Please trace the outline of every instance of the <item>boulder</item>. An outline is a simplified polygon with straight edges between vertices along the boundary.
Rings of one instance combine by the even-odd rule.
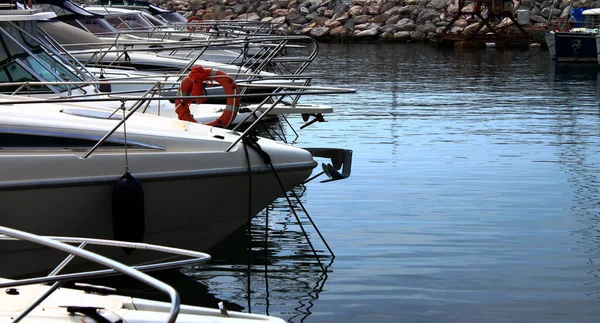
[[[398,27],[395,25],[384,25],[378,28],[381,33],[392,33],[392,35],[396,32],[398,31]]]
[[[368,22],[373,17],[369,15],[360,15],[362,16],[358,16],[354,17],[354,20],[356,24],[360,24]]]
[[[427,34],[431,32],[434,33],[436,32],[437,26],[436,27],[434,23],[428,22],[427,23],[420,25],[417,26],[415,30],[416,31],[421,32],[425,34]]]
[[[287,9],[277,9],[271,12],[274,17],[287,16],[289,14],[289,10]]]
[[[356,33],[355,31],[355,37],[360,38],[365,38],[376,37],[379,33],[380,32],[376,29],[366,29],[368,30],[359,31]]]
[[[337,13],[341,13],[339,14],[346,13],[348,11],[349,5],[346,3],[342,3],[335,6],[334,11]],[[330,34],[331,36],[331,32],[330,30]]]
[[[378,15],[380,12],[380,6],[374,3],[366,7],[367,11],[368,14],[373,15]]]
[[[357,5],[350,7],[349,12],[348,10],[349,15],[353,16],[357,16],[362,15],[367,12],[363,6],[355,6]]]
[[[349,19],[345,22],[343,26],[345,26],[343,27],[350,30],[354,29],[354,28],[356,24],[354,20],[354,19],[350,18],[352,19]]]
[[[541,16],[547,19],[551,16],[552,18],[560,17],[562,10],[554,8],[547,7],[543,9],[542,9],[540,13]]]
[[[421,32],[417,31],[414,31],[410,33],[410,40],[413,41],[420,42],[424,41],[427,35]]]
[[[246,13],[239,15],[236,20],[251,21],[260,21],[260,19],[261,19],[257,13]]]
[[[326,27],[316,27],[312,29],[309,34],[311,37],[320,38],[324,37],[324,36],[328,35],[330,29]]]
[[[427,21],[432,20],[435,18],[439,18],[440,14],[437,10],[433,9],[423,9],[418,15],[416,19],[416,24],[421,24]]]
[[[380,23],[384,23],[388,20],[390,16],[384,13],[384,14],[374,16],[373,18],[373,22]]]
[[[464,19],[460,19],[456,21],[455,21],[453,25],[458,27],[463,28],[469,25],[469,23]]]
[[[282,24],[286,22],[286,17],[282,16],[283,17],[279,17],[275,18],[272,20],[270,21],[274,24]]]
[[[394,41],[410,41],[411,39],[411,32],[409,31],[400,31],[395,33],[394,34]]]
[[[371,24],[372,23],[362,23],[364,24],[359,24],[355,25],[353,29],[356,31],[357,30],[365,30],[369,29],[369,28]]]
[[[401,17],[400,15],[393,15],[395,16],[391,16],[388,20],[386,20],[385,24],[387,25],[391,25],[395,24],[400,21]]]
[[[382,3],[380,3],[380,12],[383,13],[389,10],[395,6],[395,3],[392,1],[385,1]]]
[[[446,7],[446,1],[444,0],[431,0],[426,6],[426,8],[430,8],[440,11]]]
[[[318,17],[318,14],[315,12],[311,13],[310,13],[306,15],[305,14],[305,18],[308,20],[306,21],[311,21]]]
[[[366,6],[370,5],[373,1],[374,0],[353,0],[352,2],[356,5],[362,6]]]
[[[319,25],[323,25],[327,20],[329,20],[328,18],[323,16],[318,16],[320,17],[316,17],[311,21],[318,23]]]
[[[330,19],[323,23],[323,26],[330,28],[330,29],[335,28],[342,25],[342,23],[336,20]]]
[[[390,41],[394,39],[394,34],[390,32],[384,32],[380,34],[379,33],[378,39],[382,41]]]
[[[302,24],[307,22],[307,20],[305,17],[298,13],[294,12],[290,12],[287,16],[287,19],[289,23],[291,23]]]
[[[346,12],[344,13],[343,13],[336,18],[334,19],[336,20],[342,22],[340,23],[345,23],[350,17],[348,13]]]
[[[396,25],[399,31],[413,31],[416,29],[417,25],[411,20],[407,18],[404,18],[400,20]]]
[[[240,14],[245,13],[246,8],[241,4],[236,4],[236,5],[232,7],[233,12],[239,15]]]
[[[348,35],[348,29],[347,29],[342,26],[337,26],[339,27],[332,28],[329,33],[329,36],[332,37],[344,37]]]
[[[530,21],[537,23],[543,23],[543,24],[547,23],[547,19],[539,15],[531,15],[530,17]]]

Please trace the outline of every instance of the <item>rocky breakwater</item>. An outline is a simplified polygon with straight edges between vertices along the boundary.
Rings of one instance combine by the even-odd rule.
[[[321,41],[383,41],[416,42],[423,41],[446,29],[455,16],[459,14],[458,0],[268,0],[264,1],[242,0],[154,0],[159,5],[166,8],[183,12],[188,16],[194,15],[206,20],[233,20],[270,22],[279,33],[285,35],[308,35]],[[509,1],[505,4],[516,16],[517,10],[528,11],[528,21],[520,23],[531,26],[545,26],[550,18],[566,17],[570,11],[571,0],[540,1],[536,0]],[[463,14],[448,28],[451,33],[469,34],[479,26],[479,17],[470,14],[474,7],[472,2],[467,2],[462,9]],[[573,6],[591,8],[600,7],[600,3],[586,1],[574,1]],[[512,25],[510,18],[495,22],[499,27]],[[483,10],[484,16],[488,14]]]

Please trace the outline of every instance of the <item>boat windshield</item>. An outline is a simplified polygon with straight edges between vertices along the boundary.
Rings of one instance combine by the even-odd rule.
[[[116,37],[117,33],[113,27],[107,22],[101,18],[88,18],[84,19],[77,19],[77,23],[85,30],[95,35],[99,36],[112,37]]]
[[[143,17],[154,26],[164,26],[166,23],[159,19],[149,14],[143,14]]]
[[[119,30],[152,30],[153,26],[140,15],[138,14],[126,14],[128,15],[110,16],[106,16],[105,20],[109,23],[115,28]]]
[[[38,52],[36,55],[37,59],[31,56],[17,57],[0,68],[0,83],[17,82],[59,82],[63,81],[80,82],[82,80],[73,73],[60,62],[54,59],[44,52]],[[78,87],[74,85],[60,84],[62,85],[52,85],[53,91],[47,85],[35,85],[27,86],[23,91],[48,92],[66,92],[69,88],[72,89]],[[9,86],[0,86],[0,92],[6,93],[15,91],[20,86],[13,85]]]
[[[169,23],[175,24],[182,23],[186,23],[187,19],[182,15],[176,12],[167,12],[165,13],[159,13],[155,15],[157,17]]]

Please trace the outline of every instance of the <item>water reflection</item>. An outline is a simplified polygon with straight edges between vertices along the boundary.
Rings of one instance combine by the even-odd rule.
[[[316,304],[327,280],[327,270],[335,260],[326,249],[315,250],[319,258],[316,258],[286,199],[280,198],[274,202],[272,206],[253,219],[250,227],[239,230],[220,244],[208,251],[213,257],[212,263],[207,266],[183,268],[181,272],[206,286],[214,298],[227,300],[248,312],[270,314],[285,318],[290,322],[302,322],[311,314],[311,310]],[[302,225],[315,247],[321,242],[314,238],[314,230],[310,230],[311,222],[302,214],[302,206],[294,202],[293,209],[300,217]],[[301,200],[305,188],[299,187],[294,190]],[[324,265],[326,270],[322,271],[319,261]]]

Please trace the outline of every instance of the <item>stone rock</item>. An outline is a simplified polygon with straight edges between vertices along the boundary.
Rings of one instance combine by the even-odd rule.
[[[378,29],[384,24],[380,23],[371,23],[368,28],[369,29]]]
[[[236,20],[253,21],[258,21],[261,19],[258,14],[254,13],[246,13],[239,15]]]
[[[350,18],[343,24],[344,28],[351,30],[355,28],[356,23],[355,23],[354,19]]]
[[[383,33],[391,33],[392,35],[396,32],[398,31],[398,27],[395,25],[386,25],[379,27],[379,31]]]
[[[368,14],[373,15],[378,15],[380,12],[380,6],[374,3],[366,7]]]
[[[310,14],[310,12],[308,8],[304,7],[300,7],[299,10],[300,14],[305,15],[305,16],[309,14]]]
[[[395,16],[391,16],[388,20],[386,20],[385,24],[387,25],[391,25],[395,24],[400,21],[401,17],[400,15],[393,15]]]
[[[469,25],[469,23],[464,19],[460,19],[456,21],[455,21],[453,25],[458,27],[463,28]]]
[[[334,11],[337,13],[346,13],[348,11],[349,5],[346,3],[342,3],[335,6]],[[331,36],[331,32],[330,30],[330,34]]]
[[[373,17],[369,15],[360,15],[362,16],[358,16],[354,17],[354,20],[356,24],[360,24],[368,22]]]
[[[463,32],[463,28],[461,27],[454,26],[450,29],[450,33],[452,33],[456,34],[461,33]]]
[[[342,25],[342,23],[336,20],[330,19],[323,23],[323,26],[330,28],[330,29],[335,28]]]
[[[360,31],[357,33],[355,33],[355,37],[360,38],[370,37],[374,37],[378,35],[379,33],[377,29],[368,29],[366,30]]]
[[[356,30],[365,30],[369,29],[370,25],[372,24],[370,23],[362,23],[364,24],[359,24],[355,25],[353,29]]]
[[[312,37],[319,38],[326,36],[329,32],[330,29],[326,27],[316,27],[311,30],[309,35]]]
[[[432,0],[425,6],[428,8],[432,8],[438,11],[439,11],[445,8],[446,6],[446,1],[444,0]]]
[[[463,29],[463,34],[468,35],[472,35],[477,28],[479,27],[479,23],[474,23],[469,25]]]
[[[432,32],[435,33],[435,32],[437,28],[434,23],[428,22],[427,23],[420,25],[417,26],[415,30],[416,31],[421,32],[425,34]]]
[[[397,26],[399,31],[413,31],[416,29],[417,25],[411,20],[407,18],[404,18],[400,20],[396,25]]]
[[[283,16],[287,16],[289,14],[289,10],[287,9],[277,9],[273,11],[272,10],[272,15],[275,17]]]
[[[243,5],[241,4],[237,4],[232,8],[233,10],[233,12],[239,15],[240,14],[245,13],[245,9]]]
[[[348,12],[350,16],[357,16],[362,15],[367,12],[363,6],[357,6],[355,5],[350,8]]]
[[[373,22],[378,23],[384,23],[389,19],[389,15],[385,14],[380,14],[382,15],[378,15],[373,18]]]
[[[382,32],[378,37],[379,40],[386,41],[390,41],[394,39],[394,34],[390,32]]]
[[[414,31],[410,33],[410,40],[413,41],[421,42],[425,40],[426,34],[423,33],[418,31]]]
[[[306,15],[305,14],[305,18],[308,20],[306,21],[311,21],[318,17],[318,14],[315,12],[311,13],[310,13]]]
[[[409,31],[400,31],[395,33],[394,34],[394,41],[410,41],[411,39],[411,32]]]
[[[345,23],[350,17],[348,13],[346,12],[344,13],[343,13],[338,17],[334,19],[341,22],[341,23]]]
[[[260,15],[261,20],[267,17],[271,18],[271,12],[267,11],[268,10],[264,10],[259,12],[259,17]],[[236,17],[237,19],[237,14]]]
[[[372,0],[353,0],[353,3],[357,5],[363,6],[367,6],[371,4],[372,2]]]
[[[433,9],[423,9],[418,15],[416,21],[417,24],[421,24],[429,20],[431,20],[435,18],[439,18],[440,14],[437,10]]]
[[[458,12],[458,5],[455,4],[451,4],[446,7],[446,12],[452,14],[457,14]]]
[[[537,23],[547,23],[547,19],[539,15],[531,15],[530,17],[530,21]]]
[[[270,21],[274,24],[282,24],[286,22],[286,18],[285,16],[281,16],[281,17],[274,18],[274,19]]]
[[[287,20],[291,23],[293,23],[302,24],[307,22],[307,19],[303,16],[299,14],[294,12],[290,12],[287,16]]]
[[[316,17],[311,21],[318,23],[319,25],[323,25],[327,20],[329,20],[328,18],[323,16],[318,16],[320,17]]]
[[[562,10],[554,8],[547,7],[543,9],[542,9],[540,13],[541,16],[547,19],[551,16],[552,17],[560,17]]]
[[[389,10],[395,6],[395,3],[392,1],[384,1],[384,2],[380,4],[380,12],[384,13],[385,12]]]
[[[332,10],[331,10],[328,9],[323,11],[323,16],[330,18],[336,13]]]
[[[343,37],[348,34],[348,30],[342,26],[338,26],[330,30],[329,35],[331,37]]]
[[[287,6],[289,2],[288,0],[277,0],[273,1],[273,4],[277,5],[279,8],[283,8],[287,7]]]

